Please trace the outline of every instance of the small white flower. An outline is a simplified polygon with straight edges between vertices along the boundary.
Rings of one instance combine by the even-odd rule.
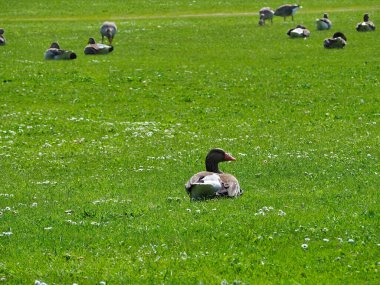
[[[341,242],[342,244],[343,240],[343,239],[339,237],[340,238],[337,238],[339,242]]]
[[[37,204],[39,203],[35,202],[31,204],[31,207],[37,207],[39,205]]]
[[[194,212],[198,213],[201,213],[201,210],[198,209]]]
[[[306,237],[305,240],[306,241],[310,241],[310,238]]]
[[[354,243],[355,241],[352,239],[348,239],[349,244],[350,243]]]
[[[187,208],[186,210],[189,212],[191,212],[191,209]]]
[[[44,227],[44,230],[52,230],[52,227]]]
[[[328,238],[324,238],[323,241],[325,242],[329,242],[329,239]]]
[[[303,244],[300,246],[304,249],[307,249],[308,248],[308,244]]]
[[[286,216],[286,213],[284,211],[280,210],[279,209],[278,215],[281,216]]]

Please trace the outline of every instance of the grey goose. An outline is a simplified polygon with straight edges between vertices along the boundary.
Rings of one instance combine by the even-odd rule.
[[[238,180],[233,175],[224,173],[219,170],[218,163],[226,161],[235,161],[236,159],[228,153],[223,150],[218,148],[214,148],[209,151],[206,157],[205,163],[206,167],[206,171],[199,172],[192,176],[186,184],[185,188],[191,199],[192,200],[200,200],[219,197],[236,197],[241,195],[243,191],[240,187]]]

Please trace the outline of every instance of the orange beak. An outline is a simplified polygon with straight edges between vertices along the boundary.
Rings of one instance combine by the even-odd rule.
[[[225,158],[224,156],[225,161],[235,161],[236,159],[228,153],[225,153]]]

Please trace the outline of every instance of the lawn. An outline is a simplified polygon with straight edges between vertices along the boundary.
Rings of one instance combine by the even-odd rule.
[[[354,29],[366,11],[378,27],[380,22],[378,1],[371,0],[360,6],[354,0],[332,1],[304,1],[293,22],[275,17],[273,25],[259,26],[257,11],[264,6],[279,7],[283,1],[265,2],[243,0],[221,1],[158,0],[104,1],[34,1],[2,1],[0,13],[0,26],[8,43],[0,48],[0,242],[0,284],[367,284],[379,284],[380,256],[379,133],[380,79],[379,32],[359,33]],[[183,186],[193,174],[204,169],[205,155],[213,147],[223,148],[237,158],[236,162],[220,164],[221,169],[236,176],[245,192],[240,198],[191,202]],[[100,41],[99,27],[104,20],[115,20],[119,30],[114,40],[114,51],[108,55],[86,56],[82,52],[90,36]],[[71,61],[44,61],[44,52],[54,40],[77,53],[78,58]],[[340,50],[323,49],[323,41],[336,31],[344,32],[348,39],[347,47]],[[312,34],[308,39],[288,39],[286,32],[297,24],[305,24]],[[334,25],[331,31],[317,31],[313,21],[327,11]]]

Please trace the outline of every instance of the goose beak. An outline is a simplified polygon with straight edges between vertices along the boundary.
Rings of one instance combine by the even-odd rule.
[[[225,161],[235,161],[236,160],[233,156],[228,153],[225,153],[225,158],[224,156]]]

